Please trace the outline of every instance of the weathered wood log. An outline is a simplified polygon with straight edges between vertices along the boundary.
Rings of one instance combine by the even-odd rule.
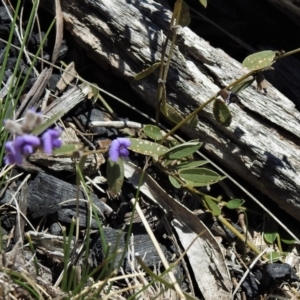
[[[60,222],[70,223],[76,216],[76,201],[77,187],[50,175],[41,172],[29,183],[28,192],[26,196],[27,212],[33,218],[37,218],[49,215],[51,215]],[[87,223],[87,217],[89,209],[87,201],[87,197],[83,190],[80,190],[78,198],[80,199],[79,204],[79,222],[81,227],[86,227]],[[96,195],[92,193],[91,196],[94,207],[95,206],[99,219],[102,220],[112,212],[111,208],[101,201]],[[10,190],[7,190],[3,199],[1,199],[0,204],[9,203],[14,196]],[[98,228],[98,224],[95,218],[92,218],[91,227],[94,228]]]
[[[199,114],[199,123],[196,129],[182,128],[190,138],[198,138],[204,142],[203,150],[207,151],[220,165],[232,171],[275,201],[282,208],[296,218],[300,218],[300,209],[299,192],[300,188],[299,137],[300,114],[291,102],[270,85],[267,95],[259,94],[253,85],[240,94],[242,106],[235,104],[229,105],[234,119],[228,128],[221,127],[214,119],[211,105]],[[142,70],[145,64],[151,64],[160,60],[160,55],[171,15],[170,11],[160,4],[150,0],[139,1],[138,4],[129,1],[115,0],[94,1],[90,0],[64,0],[62,6],[66,28],[71,32],[75,39],[99,65],[129,82],[136,93],[146,102],[156,106],[157,72],[138,83],[133,80],[134,75]],[[246,73],[239,63],[220,50],[212,47],[188,28],[178,30],[178,42],[174,52],[166,85],[168,102],[180,113],[185,116],[225,86]]]
[[[122,264],[125,272],[130,272],[132,269],[132,265],[128,258],[129,258],[133,261],[134,257],[137,253],[143,258],[148,267],[156,267],[160,265],[161,261],[148,234],[138,232],[133,227],[131,242],[128,244],[136,251],[129,254],[127,253],[132,250],[125,247],[126,233],[112,228],[102,228],[105,241],[109,247],[109,254],[105,253],[102,244],[102,240],[99,232],[90,237],[89,257],[88,260],[89,264],[94,268],[104,263],[104,259],[115,254],[115,258],[110,261],[117,265],[122,257],[123,251],[127,251]],[[65,259],[64,250],[65,241],[63,236],[57,236],[46,233],[30,231],[25,234],[31,237],[31,239],[38,251],[50,258],[54,261],[63,264]],[[172,254],[166,246],[160,243],[159,245],[166,256],[170,259]],[[74,249],[74,243],[72,239],[70,245],[71,253]],[[81,248],[80,242],[78,247]],[[79,263],[82,263],[81,258]]]
[[[130,259],[134,259],[134,255],[138,254],[139,256],[143,257],[144,261],[149,267],[157,266],[162,262],[148,234],[144,232],[144,233],[137,232],[134,228],[132,233],[133,239],[133,243],[129,243],[134,249],[135,253],[130,253],[131,249],[126,249],[125,244],[127,233],[115,229],[109,228],[103,228],[106,243],[110,245],[109,252],[109,256],[117,254],[113,252],[118,249],[119,251],[114,261],[114,265],[117,266],[122,256],[124,250],[127,253],[122,264],[123,267],[126,272],[130,272],[131,268],[130,262],[128,259],[128,254],[133,255]],[[102,245],[102,241],[99,232],[92,239],[90,247],[89,263],[92,267],[96,267],[104,262],[105,255],[104,250]],[[172,253],[171,255],[170,249],[168,250],[165,245],[159,243],[160,246],[165,256],[170,260]]]
[[[76,195],[77,187],[44,173],[39,173],[35,179],[29,184],[28,199],[28,213],[34,218],[44,216],[52,213],[57,213],[57,219],[61,222],[69,222],[76,217]],[[87,225],[88,203],[81,201],[88,199],[82,189],[79,193],[79,218],[80,226],[84,227]],[[92,201],[96,208],[99,218],[103,220],[105,215],[109,215],[111,213],[111,209],[100,200],[98,198],[95,194],[91,194]],[[97,222],[93,217],[91,227],[94,228],[98,228]],[[67,200],[74,200],[63,204]]]

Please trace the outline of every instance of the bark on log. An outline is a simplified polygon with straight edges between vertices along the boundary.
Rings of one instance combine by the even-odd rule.
[[[300,203],[299,199],[300,181],[299,171],[300,115],[292,102],[270,85],[267,96],[258,93],[253,85],[239,94],[243,107],[236,104],[229,105],[234,119],[228,128],[221,127],[214,119],[211,105],[198,115],[200,121],[195,131],[185,127],[183,131],[192,138],[198,138],[205,143],[203,148],[215,158],[220,165],[232,171],[250,183],[272,199],[283,209],[296,218],[300,218]],[[157,2],[146,0],[136,2],[119,0],[105,0],[101,1],[85,0],[63,0],[62,7],[66,27],[77,41],[99,65],[128,81],[136,93],[146,102],[154,106],[156,105],[157,73],[141,81],[135,82],[132,77],[142,70],[146,63],[151,64],[160,60],[161,49],[171,16],[170,11]],[[246,73],[239,63],[220,50],[212,47],[188,28],[183,28],[178,32],[177,46],[174,53],[166,85],[168,102],[179,112],[184,115],[188,114],[218,91],[221,86],[225,86]]]

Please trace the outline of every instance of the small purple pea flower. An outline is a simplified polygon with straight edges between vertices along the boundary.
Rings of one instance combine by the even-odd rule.
[[[15,140],[14,141],[10,141],[5,144],[5,148],[7,152],[5,159],[6,164],[22,164],[24,154],[25,155],[27,155],[32,154],[35,149],[36,148],[41,144],[40,139],[36,136],[28,134],[25,134],[21,136],[17,136]]]
[[[49,129],[44,132],[41,137],[36,136],[31,133],[35,127],[41,125],[43,121],[43,117],[41,113],[37,113],[34,109],[29,109],[26,113],[23,120],[22,124],[16,122],[12,120],[5,120],[4,125],[5,129],[11,133],[16,135],[15,141],[10,141],[5,143],[5,148],[6,152],[5,161],[6,164],[22,164],[23,157],[32,154],[38,147],[42,147],[47,154],[51,154],[53,149],[61,147],[62,143],[60,136],[63,130],[59,128]]]
[[[129,156],[129,152],[127,148],[131,146],[131,141],[127,138],[118,138],[114,140],[113,140],[110,146],[109,152],[109,156],[110,160],[116,162],[119,158],[120,157],[127,157]]]
[[[5,157],[5,164],[8,165],[18,163],[16,164],[21,164],[22,162],[22,156],[19,152],[18,154],[15,149],[12,141],[9,141],[5,143],[6,156]]]
[[[54,129],[49,129],[42,134],[41,139],[44,152],[48,154],[51,154],[54,148],[58,148],[61,147],[62,143],[61,139],[60,141],[60,136],[62,132],[61,128],[58,127]]]

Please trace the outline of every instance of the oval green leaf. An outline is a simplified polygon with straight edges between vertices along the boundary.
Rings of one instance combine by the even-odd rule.
[[[178,23],[183,27],[188,26],[190,24],[191,20],[190,11],[189,6],[185,3],[187,2],[182,1],[181,12],[180,17]]]
[[[180,159],[188,156],[192,154],[198,150],[201,147],[202,143],[193,141],[195,142],[187,142],[173,147],[163,154],[162,157],[168,159]]]
[[[283,228],[280,227],[279,229],[280,239],[282,242],[289,245],[297,243],[296,242],[296,240],[290,236],[290,234],[286,232]],[[299,231],[294,227],[289,226],[289,230],[290,230],[297,236],[299,236]]]
[[[221,176],[217,173],[211,170],[204,168],[195,168],[193,169],[183,169],[179,170],[179,174],[182,179],[186,181],[189,186],[199,187],[200,186],[205,186],[213,184],[225,178],[224,176]]]
[[[232,117],[230,112],[227,106],[224,102],[223,100],[217,98],[214,102],[213,111],[215,117],[218,122],[222,125],[226,127],[230,126],[232,119]]]
[[[199,0],[202,5],[206,8],[207,6],[207,0]]]
[[[265,51],[258,52],[248,56],[249,57],[246,57],[242,64],[242,65],[250,70],[258,70],[266,68],[271,66],[274,61],[276,54],[274,51],[269,50],[265,50]]]
[[[146,69],[139,73],[135,75],[134,79],[136,80],[140,80],[146,77],[152,73],[160,66],[161,62],[157,62],[155,63]]]
[[[243,205],[244,201],[245,200],[239,199],[233,199],[231,200],[226,203],[226,207],[230,209],[237,209]]]
[[[176,188],[180,188],[181,186],[181,184],[172,176],[170,175],[168,176],[171,184]]]
[[[271,263],[278,261],[282,259],[282,255],[278,252],[277,251],[273,251],[269,253],[269,258]]]
[[[74,152],[79,150],[82,149],[82,144],[65,144],[58,148],[53,150],[53,155],[68,155],[72,156]]]
[[[206,206],[214,216],[219,216],[221,214],[221,210],[220,208],[209,196],[205,195],[204,197],[204,201],[206,205]]]
[[[165,104],[167,105],[162,105],[161,110],[162,113],[167,119],[176,124],[181,122],[183,119],[183,118],[172,106],[167,103]],[[186,121],[186,125],[190,127],[190,128],[194,128],[198,125],[199,121],[198,117],[199,116],[195,115],[187,122]]]
[[[200,161],[184,162],[179,164],[174,167],[177,169],[190,169],[198,167],[206,164],[207,163],[209,162],[205,160],[198,160]]]
[[[160,128],[154,125],[145,125],[143,128],[144,133],[150,138],[156,141],[161,140],[163,138],[161,133]]]
[[[123,160],[119,158],[116,162],[114,162],[109,159],[108,158],[106,168],[107,176],[107,180],[110,190],[114,195],[118,195],[118,194],[121,190],[123,184],[124,178],[124,167]]]
[[[278,224],[272,219],[265,219],[264,228],[264,238],[267,243],[272,244],[273,244],[276,239],[276,238],[278,234]]]
[[[128,148],[133,151],[142,154],[152,156],[157,156],[162,155],[169,150],[169,149],[164,146],[157,143],[152,142],[147,140],[138,139],[134,138],[130,138],[131,144],[130,148],[129,146]]]
[[[231,90],[232,93],[237,94],[239,93],[245,89],[253,83],[255,79],[253,76],[251,76],[247,78],[233,87]]]

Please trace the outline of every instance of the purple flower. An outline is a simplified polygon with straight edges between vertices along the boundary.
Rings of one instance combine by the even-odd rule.
[[[62,143],[61,139],[60,141],[60,136],[62,132],[62,131],[59,127],[54,129],[49,129],[43,133],[41,139],[44,152],[48,154],[51,154],[54,148],[58,148],[61,147]]]
[[[5,143],[5,148],[7,155],[6,153],[5,159],[5,163],[6,165],[13,164],[18,163],[16,164],[21,164],[22,162],[22,155],[19,153],[17,153],[13,145],[13,142],[11,141]]]
[[[5,129],[11,133],[17,135],[14,141],[10,141],[5,144],[5,148],[6,152],[5,161],[6,164],[22,164],[23,157],[32,154],[38,147],[42,146],[44,150],[47,154],[51,154],[53,149],[61,147],[62,143],[60,139],[60,136],[62,132],[61,128],[49,129],[44,132],[42,136],[40,137],[31,134],[33,129],[41,125],[43,121],[43,116],[41,113],[37,113],[34,109],[30,109],[26,111],[22,124],[12,120],[5,120],[4,125]]]
[[[113,140],[110,146],[109,152],[109,156],[110,160],[116,162],[119,158],[120,157],[128,157],[129,153],[128,149],[126,148],[131,146],[131,141],[127,138],[118,138],[114,140]]]
[[[39,138],[33,135],[28,134],[24,134],[26,135],[19,136],[13,141],[6,142],[5,144],[5,148],[7,152],[5,159],[6,164],[22,164],[23,158],[24,155],[28,155],[33,153],[34,149],[38,147],[41,143]]]

